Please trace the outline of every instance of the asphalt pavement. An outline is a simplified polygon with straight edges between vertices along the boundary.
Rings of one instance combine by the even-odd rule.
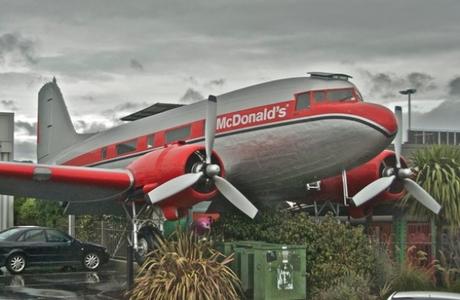
[[[23,273],[19,275],[12,275],[4,268],[0,268],[0,300],[20,299],[22,300],[35,299],[66,299],[70,300],[77,299],[103,299],[107,300],[120,299],[125,299],[124,294],[126,286],[126,276],[125,272],[116,269],[110,263],[97,272],[88,272],[81,270],[56,268],[52,269],[46,269],[38,268],[27,270]]]

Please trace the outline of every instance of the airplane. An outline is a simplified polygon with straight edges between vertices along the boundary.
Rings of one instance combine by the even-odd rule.
[[[364,102],[359,91],[347,74],[311,72],[309,76],[281,79],[250,86],[188,105],[178,107],[94,134],[78,134],[75,130],[56,79],[43,85],[38,95],[37,152],[38,164],[0,162],[0,193],[18,196],[26,196],[68,202],[69,211],[92,212],[111,214],[120,207],[130,221],[131,244],[135,251],[150,249],[152,245],[138,239],[138,233],[144,230],[139,216],[149,207],[158,208],[166,220],[175,220],[187,214],[190,207],[205,200],[223,201],[217,194],[222,194],[230,203],[253,219],[258,211],[255,205],[268,205],[287,200],[297,201],[305,196],[305,183],[336,175],[365,163],[384,150],[398,133],[397,121],[392,111],[380,105]],[[380,178],[354,197],[355,202],[364,203],[383,185]],[[389,170],[384,185],[395,178],[403,168],[394,168],[392,174]]]
[[[408,192],[430,210],[436,214],[440,211],[441,207],[427,192],[422,189],[411,179],[416,174],[408,166],[406,159],[401,156],[402,136],[399,131],[395,140],[395,151],[385,150],[369,161],[359,166],[347,171],[344,170],[341,175],[326,178],[319,181],[308,183],[306,187],[307,192],[306,199],[302,201],[303,207],[314,206],[316,215],[328,205],[337,215],[340,211],[340,207],[344,207],[350,217],[355,218],[362,218],[372,215],[373,208],[381,203],[395,202],[400,201],[407,192]],[[402,124],[402,111],[400,106],[397,106],[395,114],[400,125]],[[301,205],[296,205],[294,209],[301,208]],[[322,204],[318,211],[318,203]],[[331,206],[332,203],[337,204],[337,206]]]

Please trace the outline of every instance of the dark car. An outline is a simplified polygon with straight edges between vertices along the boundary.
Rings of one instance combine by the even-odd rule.
[[[31,226],[21,226],[19,227],[13,227],[0,232],[0,267],[5,266],[10,272],[15,274],[20,273],[30,266],[38,266],[63,265],[67,266],[81,264],[88,270],[97,270],[100,266],[108,261],[109,255],[103,246],[91,243],[83,242],[73,238],[62,231],[50,228]]]

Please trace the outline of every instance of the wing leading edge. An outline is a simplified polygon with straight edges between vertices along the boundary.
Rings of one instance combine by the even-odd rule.
[[[61,166],[20,163],[1,162],[0,165],[0,194],[4,194],[18,196],[24,196],[50,200],[70,202],[88,202],[108,200],[121,200],[125,198],[133,183],[133,178],[131,174],[128,170],[112,170],[83,167]]]

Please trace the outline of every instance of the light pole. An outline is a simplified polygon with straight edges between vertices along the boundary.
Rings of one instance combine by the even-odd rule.
[[[416,89],[410,88],[412,89],[408,89],[399,91],[400,94],[404,95],[408,95],[408,136],[410,135],[411,125],[411,95],[416,93]]]

